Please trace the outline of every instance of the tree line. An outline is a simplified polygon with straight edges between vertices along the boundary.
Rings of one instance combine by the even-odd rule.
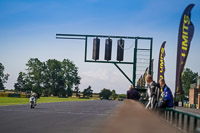
[[[5,69],[2,63],[0,63],[0,90],[4,90],[5,89],[4,84],[8,82],[7,81],[9,76],[9,74],[5,74],[4,71]]]
[[[30,91],[36,92],[40,97],[43,94],[47,96],[51,95],[58,96],[72,96],[73,91],[77,96],[78,98],[80,95],[80,91],[78,87],[80,83],[81,78],[78,74],[78,67],[76,67],[74,63],[68,59],[64,59],[63,61],[59,61],[55,59],[50,59],[44,62],[42,62],[37,58],[33,58],[29,59],[26,65],[27,67],[25,72],[19,72],[18,76],[17,81],[14,85],[15,91],[19,91],[23,92]],[[198,73],[194,72],[191,69],[187,68],[183,71],[182,78],[182,84],[185,94],[176,98],[184,100],[182,99],[188,98],[189,94],[190,83],[191,84],[196,83],[198,75]],[[100,93],[99,92],[100,97],[105,97],[103,98],[108,99],[110,96],[112,99],[116,99],[118,97],[125,97],[125,95],[117,95],[115,91],[115,90],[110,91],[112,90],[107,89],[103,88],[105,89],[102,89]],[[5,90],[5,86],[4,85],[7,81],[9,76],[10,75],[4,72],[5,68],[1,62],[0,64],[0,90]],[[82,91],[84,97],[92,97],[93,91],[90,86]],[[76,88],[73,90],[71,89]]]
[[[17,83],[13,84],[16,91],[21,91],[23,92],[28,91],[32,91],[36,93],[40,96],[43,94],[47,96],[51,95],[58,96],[67,96],[65,95],[72,96],[73,91],[72,90],[73,86],[77,87],[80,83],[81,78],[78,74],[78,69],[73,62],[67,59],[62,60],[64,61],[59,61],[55,59],[50,59],[44,62],[42,62],[37,58],[31,58],[26,65],[27,67],[26,72],[20,72],[18,77],[17,79]]]
[[[41,61],[37,58],[30,58],[26,64],[26,68],[25,72],[19,72],[17,79],[17,81],[14,85],[14,90],[17,92],[24,92],[31,91],[35,92],[39,96],[43,95],[48,96],[52,95],[57,96],[72,96],[72,93],[75,93],[77,97],[80,97],[80,93],[82,93],[83,98],[84,97],[92,97],[93,95],[93,91],[91,87],[92,86],[89,86],[81,92],[78,86],[79,86],[81,78],[78,74],[78,69],[73,62],[67,59],[62,60],[64,61],[59,61],[55,59],[50,59],[44,62]],[[119,96],[122,97],[126,97],[123,95],[117,95],[115,91],[115,90],[110,91],[112,90],[107,89],[103,88],[100,93],[98,93],[100,97],[104,97],[104,99],[108,99],[110,98],[115,99]],[[5,69],[2,63],[0,63],[0,90],[4,90],[5,88],[3,84],[7,82],[9,75],[4,73],[4,69]]]

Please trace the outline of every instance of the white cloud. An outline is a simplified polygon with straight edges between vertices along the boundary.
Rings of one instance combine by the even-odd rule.
[[[107,69],[97,69],[95,70],[89,70],[81,73],[80,76],[82,77],[81,82],[80,89],[82,90],[86,88],[90,85],[91,85],[94,92],[100,92],[101,89],[106,88],[111,90],[115,89],[117,93],[126,93],[127,89],[130,83],[127,80],[117,69],[112,69],[114,70],[110,71]],[[126,86],[127,88],[125,88]]]
[[[99,69],[95,71],[92,71],[82,72],[82,74],[81,74],[83,78],[88,78],[94,80],[108,80],[109,79],[109,75],[107,70],[105,69]]]

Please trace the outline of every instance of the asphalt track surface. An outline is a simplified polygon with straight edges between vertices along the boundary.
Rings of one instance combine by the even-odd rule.
[[[2,106],[0,106],[0,132],[3,133],[88,133],[93,132],[95,128],[100,126],[104,121],[108,119],[108,116],[112,116],[114,110],[116,110],[122,102],[114,101],[110,101],[102,100],[104,101],[96,100],[92,101],[82,101],[51,103],[42,103],[37,105],[35,109],[30,109],[29,105]]]

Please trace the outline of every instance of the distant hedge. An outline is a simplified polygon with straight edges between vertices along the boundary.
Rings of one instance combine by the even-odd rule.
[[[8,97],[19,97],[20,99],[20,94],[10,93],[8,93]]]
[[[0,97],[8,97],[8,93],[2,92],[0,92]]]
[[[22,93],[20,94],[12,93],[4,92],[0,92],[0,97],[14,97],[23,98],[27,98],[27,95]]]

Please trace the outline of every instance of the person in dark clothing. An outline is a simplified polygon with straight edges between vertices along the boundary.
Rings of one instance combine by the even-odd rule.
[[[160,108],[173,107],[173,96],[171,91],[169,87],[165,84],[165,80],[163,79],[162,78],[159,82],[161,87],[163,91],[163,97],[159,107]]]
[[[127,99],[138,100],[140,99],[140,95],[137,91],[137,90],[134,89],[134,88],[132,84],[127,92]]]
[[[149,73],[146,77],[147,86],[148,86],[146,93],[146,99],[149,101],[147,101],[145,109],[154,109],[158,107],[158,103],[160,95],[160,91],[159,91],[160,89],[157,83],[155,81],[154,82],[152,77]]]

